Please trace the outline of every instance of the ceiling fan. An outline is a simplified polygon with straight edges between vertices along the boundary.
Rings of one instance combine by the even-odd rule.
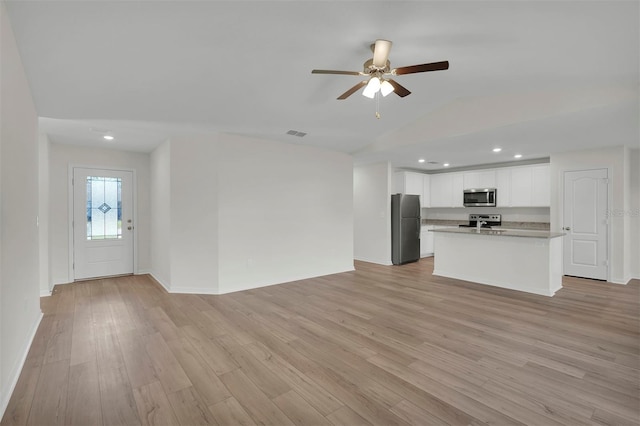
[[[344,100],[364,86],[363,95],[373,99],[378,91],[385,96],[394,91],[399,97],[404,97],[410,94],[411,92],[388,76],[394,76],[417,73],[444,70],[449,69],[449,62],[445,61],[409,66],[391,69],[388,58],[392,43],[391,41],[378,39],[371,46],[373,53],[373,57],[365,62],[362,71],[321,70],[317,69],[312,70],[312,74],[331,74],[364,76],[368,78],[360,82],[345,92],[336,99],[340,100]]]

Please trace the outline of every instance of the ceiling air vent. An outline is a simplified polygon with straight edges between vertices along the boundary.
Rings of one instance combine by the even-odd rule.
[[[428,161],[427,164],[439,164],[438,162],[434,161]]]
[[[301,132],[293,130],[289,130],[286,134],[299,137],[303,137],[308,133],[302,132]]]

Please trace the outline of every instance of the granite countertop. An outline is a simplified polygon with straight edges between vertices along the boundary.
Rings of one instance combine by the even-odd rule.
[[[517,222],[503,221],[500,227],[492,227],[495,229],[510,229],[525,230],[550,231],[550,223],[546,222]],[[423,225],[451,226],[468,225],[468,220],[453,220],[431,219],[422,219],[421,224]]]
[[[443,228],[430,230],[430,232],[452,233],[457,234],[486,235],[492,236],[515,237],[535,238],[550,239],[566,235],[565,233],[534,230],[520,230],[498,229],[482,229],[478,230],[475,228],[460,228],[453,227],[449,228]]]

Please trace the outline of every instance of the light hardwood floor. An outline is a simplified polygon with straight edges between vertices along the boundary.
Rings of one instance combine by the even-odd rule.
[[[356,262],[356,271],[220,296],[169,295],[148,276],[124,277],[56,286],[53,296],[41,299],[44,316],[1,425],[23,424],[128,425],[147,424],[294,425],[390,425],[485,424],[578,425],[582,424],[639,425],[640,283],[636,280],[626,286],[565,277],[564,286],[553,299],[432,276],[431,258],[396,268]]]

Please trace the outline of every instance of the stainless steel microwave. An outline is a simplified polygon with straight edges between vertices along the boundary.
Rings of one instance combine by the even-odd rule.
[[[496,207],[496,188],[478,188],[476,189],[468,189],[464,190],[463,199],[463,205],[466,207]]]

